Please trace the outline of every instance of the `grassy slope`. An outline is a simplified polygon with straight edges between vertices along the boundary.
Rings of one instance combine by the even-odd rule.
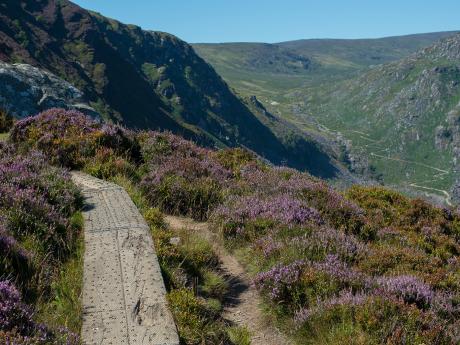
[[[362,110],[364,103],[357,99],[359,87],[347,80],[353,80],[369,70],[375,70],[373,65],[398,60],[440,39],[453,34],[453,31],[369,40],[304,40],[280,43],[278,46],[302,56],[307,56],[313,61],[311,69],[296,71],[268,72],[249,63],[253,57],[262,52],[260,48],[261,44],[198,44],[194,46],[198,53],[208,60],[231,85],[244,95],[255,94],[269,110],[285,118],[305,130],[317,132],[333,141],[339,136],[351,141],[355,152],[364,152],[378,172],[383,173],[385,182],[396,187],[416,191],[427,191],[444,196],[440,190],[448,190],[452,183],[452,172],[445,174],[435,168],[450,170],[450,153],[435,151],[433,139],[422,140],[406,147],[403,154],[392,154],[390,160],[376,155],[389,155],[384,149],[388,148],[395,153],[400,146],[401,136],[394,136],[392,129],[398,119],[392,116],[373,119],[370,115],[378,106],[374,105],[368,109]],[[433,133],[444,113],[432,113],[428,120],[419,124],[419,132]],[[428,62],[413,70],[408,81],[394,85],[393,95],[410,83],[410,79],[415,80],[422,69],[430,67]],[[289,62],[279,53],[277,65]],[[412,183],[434,189],[413,188]],[[337,94],[347,94],[338,100]],[[347,102],[347,98],[353,98],[354,102]],[[356,79],[365,85],[366,80]],[[347,93],[350,88],[355,91]]]
[[[434,192],[442,196],[451,188],[456,172],[452,164],[453,158],[451,149],[441,150],[435,146],[435,134],[437,126],[445,124],[447,114],[457,105],[460,98],[460,91],[456,85],[458,78],[458,61],[441,57],[444,53],[442,45],[435,45],[433,49],[421,52],[416,56],[375,68],[356,79],[336,84],[331,83],[307,90],[305,94],[311,94],[308,100],[304,99],[305,111],[314,115],[328,128],[344,133],[353,143],[354,148],[369,155],[371,163],[379,170],[383,172],[387,183],[406,188],[414,187],[419,190]]]
[[[233,86],[244,91],[253,92],[262,91],[268,94],[280,92],[293,89],[304,84],[317,84],[334,77],[343,78],[353,71],[365,68],[371,65],[388,62],[403,58],[421,48],[425,47],[442,38],[452,35],[453,32],[434,33],[377,39],[347,40],[321,39],[292,41],[275,44],[251,43],[197,44],[192,44],[196,51],[206,60]],[[294,63],[301,58],[306,58],[311,61],[310,68],[300,68]]]

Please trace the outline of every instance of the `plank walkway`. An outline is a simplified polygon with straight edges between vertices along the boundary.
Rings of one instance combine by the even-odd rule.
[[[85,198],[85,208],[83,212],[85,223],[85,239],[82,340],[85,345],[179,345],[179,340],[176,328],[165,298],[166,291],[157,258],[147,224],[124,189],[114,184],[103,181],[79,172],[75,172],[71,174],[75,183],[81,187]]]

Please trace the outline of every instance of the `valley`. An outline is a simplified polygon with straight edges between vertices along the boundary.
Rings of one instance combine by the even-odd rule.
[[[208,44],[195,44],[195,48],[240,94],[254,94],[273,113],[284,118],[306,132],[315,133],[335,149],[352,171],[413,195],[423,196],[448,205],[453,201],[451,195],[458,173],[458,137],[457,110],[460,94],[456,85],[460,82],[457,70],[459,62],[457,53],[459,37],[453,32],[438,33],[365,40],[304,40],[266,45],[276,47],[278,54],[271,56],[269,61],[263,64],[261,44],[256,43]],[[301,68],[294,63],[299,60],[306,60],[310,63]],[[439,133],[445,133],[447,139],[441,139]]]
[[[439,3],[406,8],[412,16],[402,16],[404,27],[396,30],[396,16],[404,13],[405,4],[377,3],[346,4],[332,0],[330,8],[318,2],[267,2],[254,8],[253,2],[182,2],[175,0],[159,4],[141,0],[132,3],[58,0],[8,0],[0,2],[0,344],[35,345],[340,345],[460,345],[460,32],[449,31],[369,39],[305,39],[272,43],[188,43],[180,37],[213,37],[229,42],[228,37],[257,38],[257,31],[267,40],[309,36],[295,31],[336,28],[339,37],[353,37],[352,24],[361,25],[358,37],[375,36],[377,32],[407,32],[406,23],[429,30],[450,30],[458,24],[430,26],[419,17],[421,9],[429,10],[427,20],[449,11]]]

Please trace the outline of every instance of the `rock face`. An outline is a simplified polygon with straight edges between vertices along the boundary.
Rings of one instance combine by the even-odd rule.
[[[460,178],[456,183],[452,189],[452,200],[456,203],[460,205]]]
[[[26,64],[9,64],[0,62],[0,108],[9,114],[19,118],[30,116],[46,109],[57,107],[69,109],[76,109],[94,117],[98,117],[97,112],[86,103],[82,92],[69,83],[61,79],[50,73]]]

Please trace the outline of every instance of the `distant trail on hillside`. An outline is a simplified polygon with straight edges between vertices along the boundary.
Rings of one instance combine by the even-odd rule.
[[[75,183],[82,188],[85,199],[84,217],[85,243],[84,268],[82,340],[85,345],[115,344],[136,345],[179,345],[179,340],[174,321],[167,305],[165,288],[160,268],[149,231],[149,227],[124,189],[116,185],[75,171],[72,176]]]
[[[239,326],[246,326],[251,333],[251,345],[291,345],[291,342],[282,335],[276,328],[269,324],[260,309],[261,299],[257,291],[251,285],[250,280],[244,269],[239,263],[234,256],[230,255],[219,243],[215,234],[210,231],[207,223],[201,222],[197,222],[187,218],[171,216],[166,216],[166,221],[169,227],[178,230],[185,229],[193,231],[208,241],[214,248],[220,260],[221,268],[229,282],[230,286],[230,290],[226,297],[224,316],[225,319]]]

